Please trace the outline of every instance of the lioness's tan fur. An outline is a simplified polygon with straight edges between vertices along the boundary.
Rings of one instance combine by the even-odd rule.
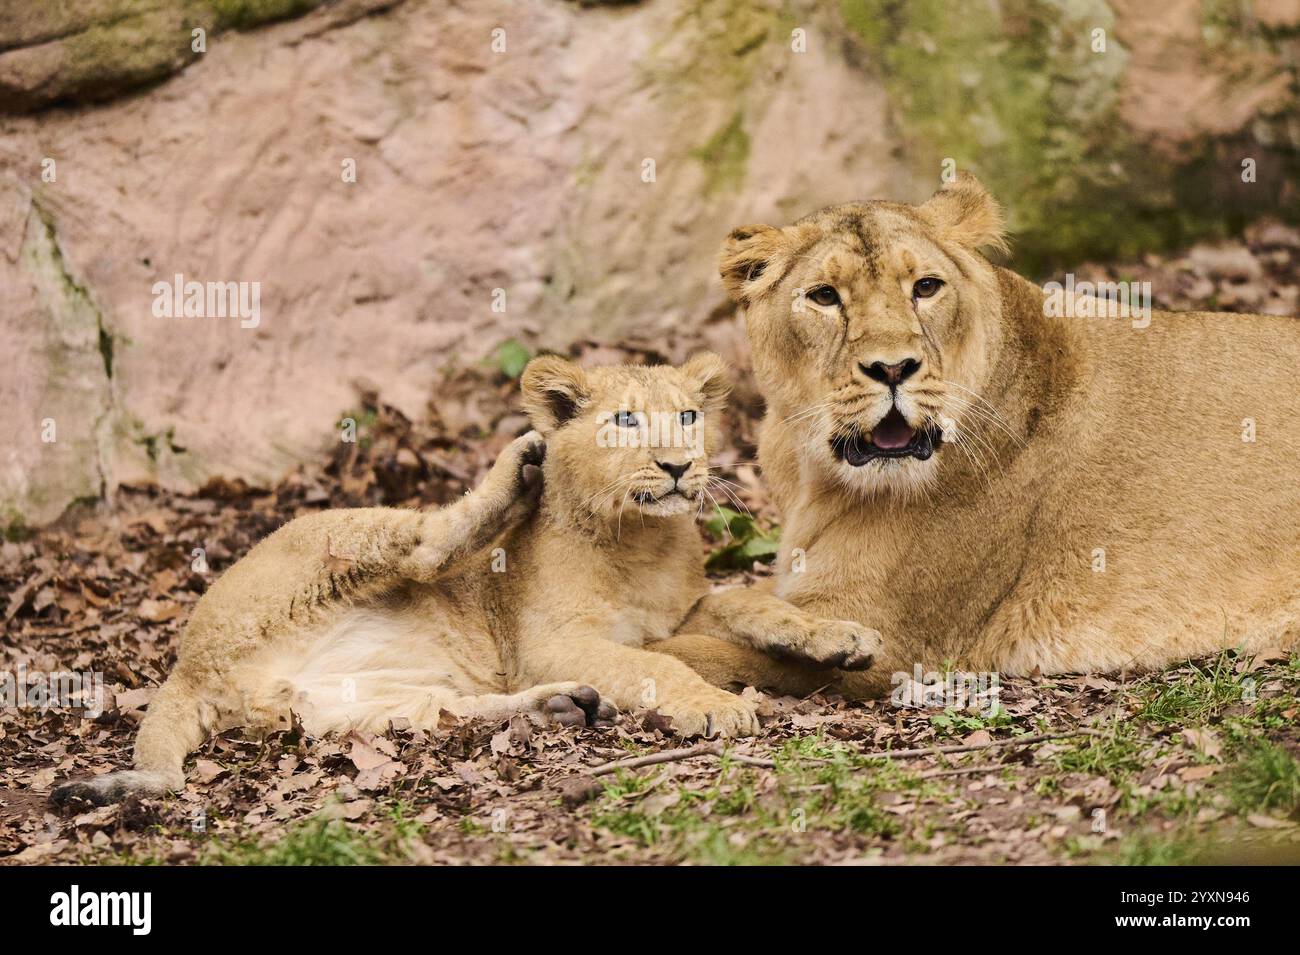
[[[758,453],[765,480],[784,516],[775,593],[816,614],[854,619],[880,631],[885,645],[872,672],[843,681],[847,692],[867,694],[886,692],[894,674],[955,663],[970,670],[1017,674],[1155,667],[1225,648],[1293,645],[1300,631],[1300,323],[1290,317],[1154,311],[1146,328],[1141,318],[1047,317],[1043,289],[985,260],[976,249],[1003,244],[1001,213],[977,182],[965,176],[920,206],[870,201],[828,208],[781,229],[758,225],[735,230],[723,248],[720,273],[745,313],[757,381],[768,405]],[[889,389],[861,369],[910,357],[922,364],[899,388],[899,408],[910,424],[946,420],[950,437],[930,460],[872,461],[857,469],[832,457],[828,437],[839,428],[869,434],[890,405]],[[721,684],[738,672],[778,688],[791,682],[786,668],[754,653],[700,643],[679,655]],[[824,282],[838,290],[841,307],[791,306]],[[935,297],[912,300],[913,282],[926,275],[947,283]]]
[[[522,381],[526,409],[538,429],[507,447],[481,486],[450,507],[427,511],[377,508],[329,511],[295,519],[264,540],[218,579],[199,602],[183,634],[176,667],[149,706],[135,749],[135,769],[60,788],[55,798],[115,799],[129,791],[157,792],[184,785],[183,760],[210,732],[237,725],[268,729],[288,726],[293,713],[313,733],[352,728],[378,730],[397,717],[434,728],[441,711],[500,720],[518,712],[536,712],[588,684],[619,708],[657,707],[683,735],[743,735],[758,728],[753,703],[708,684],[678,659],[642,648],[681,630],[672,646],[691,646],[703,631],[737,646],[782,647],[822,665],[868,666],[879,637],[856,624],[815,618],[770,596],[708,592],[694,520],[710,480],[706,453],[727,388],[725,366],[707,353],[681,367],[583,369],[557,358],[536,359]],[[618,410],[669,414],[697,411],[696,440],[657,448],[611,443],[608,416]],[[671,478],[664,464],[685,469]]]

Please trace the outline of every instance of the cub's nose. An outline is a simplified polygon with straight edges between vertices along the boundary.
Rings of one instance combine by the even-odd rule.
[[[893,388],[913,375],[921,366],[920,360],[908,357],[899,362],[888,364],[881,361],[877,361],[870,364],[860,363],[859,367],[867,377]]]
[[[673,464],[660,461],[656,461],[657,466],[673,478],[676,483],[686,472],[690,466],[689,462],[682,464]]]

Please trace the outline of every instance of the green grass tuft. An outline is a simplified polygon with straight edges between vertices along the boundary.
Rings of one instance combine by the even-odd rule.
[[[335,866],[400,864],[410,860],[405,844],[419,837],[422,827],[408,816],[407,807],[399,803],[391,808],[386,825],[376,830],[360,830],[343,821],[320,814],[289,824],[280,840],[268,844],[244,840],[227,846],[213,841],[201,857],[204,864],[260,866]]]
[[[1259,743],[1234,766],[1227,779],[1229,793],[1234,803],[1243,813],[1272,810],[1279,810],[1286,814],[1294,814],[1300,810],[1300,764],[1290,752],[1273,743]]]
[[[1168,866],[1193,864],[1201,857],[1204,847],[1199,839],[1191,835],[1182,835],[1170,838],[1144,835],[1126,841],[1121,844],[1114,860],[1116,864],[1128,866]]]
[[[1171,682],[1162,681],[1154,683],[1140,710],[1141,717],[1156,724],[1187,726],[1198,725],[1221,715],[1227,708],[1242,702],[1242,687],[1233,666],[1234,657],[1224,652],[1212,663],[1202,666],[1194,664],[1180,664],[1175,668],[1179,675]]]

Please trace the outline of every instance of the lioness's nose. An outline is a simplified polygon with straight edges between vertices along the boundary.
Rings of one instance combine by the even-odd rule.
[[[878,361],[869,364],[859,363],[859,367],[867,377],[884,384],[894,387],[913,375],[921,366],[921,360],[908,357],[899,362],[890,364]]]
[[[689,462],[682,464],[673,464],[660,461],[656,461],[657,466],[671,476],[675,481],[679,480],[686,472],[690,466]]]

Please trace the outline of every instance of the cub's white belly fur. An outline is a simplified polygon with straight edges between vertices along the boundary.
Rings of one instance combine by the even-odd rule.
[[[439,709],[456,710],[455,701],[471,687],[494,693],[504,689],[498,667],[488,662],[498,657],[488,638],[471,641],[479,647],[478,666],[465,666],[464,654],[447,652],[449,644],[432,624],[407,615],[390,615],[371,610],[346,611],[326,629],[279,641],[277,645],[246,659],[232,683],[244,690],[244,719],[251,724],[272,725],[286,723],[291,709],[310,733],[354,729],[381,731],[392,718],[405,718],[420,726],[436,723]]]

